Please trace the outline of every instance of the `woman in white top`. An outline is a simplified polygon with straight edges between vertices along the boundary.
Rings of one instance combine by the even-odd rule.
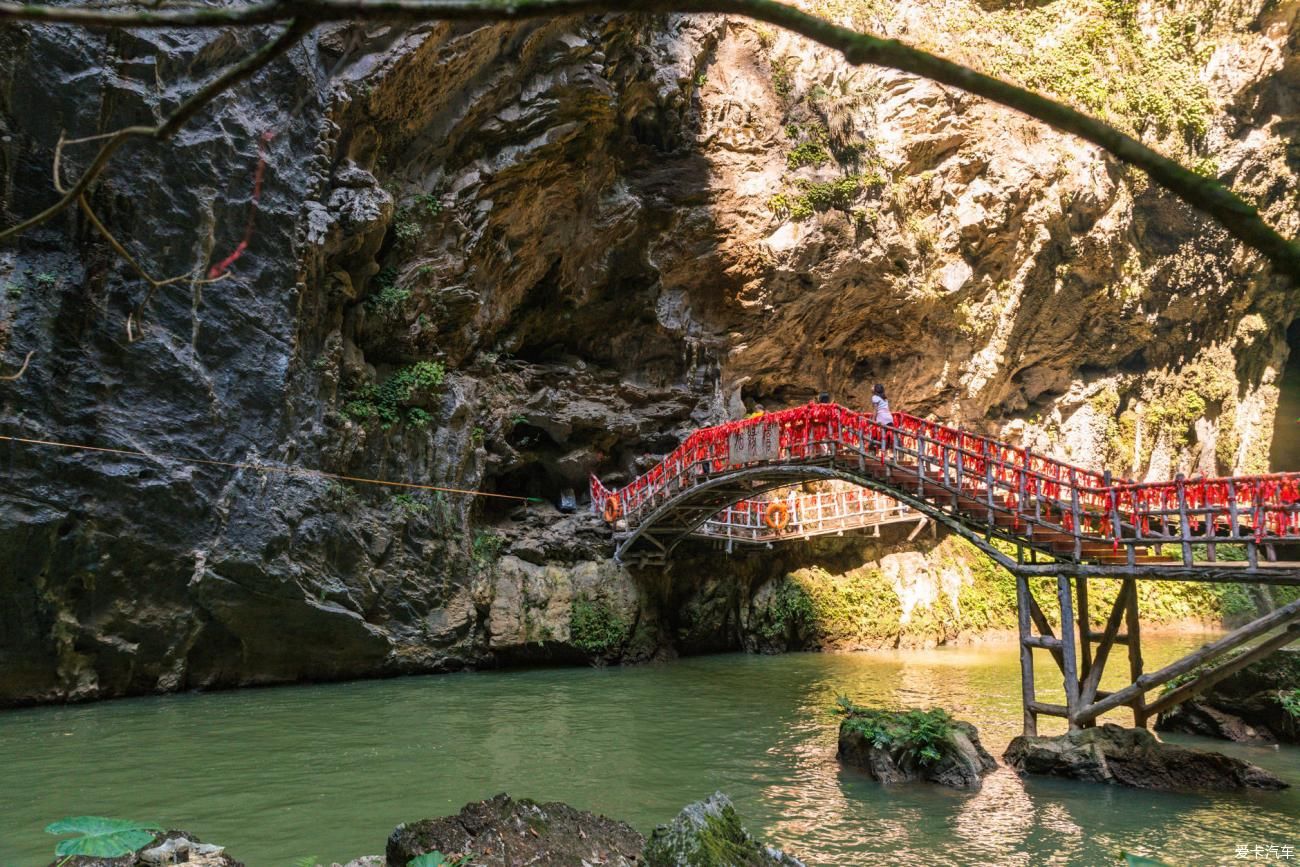
[[[884,386],[878,382],[873,389],[872,403],[874,410],[874,420],[878,423],[889,426],[893,425],[894,421],[885,392]]]
[[[873,389],[872,403],[874,410],[874,422],[888,427],[894,425],[894,419],[889,407],[883,384],[877,383]],[[885,430],[883,440],[884,450],[892,451],[893,445],[893,431]]]

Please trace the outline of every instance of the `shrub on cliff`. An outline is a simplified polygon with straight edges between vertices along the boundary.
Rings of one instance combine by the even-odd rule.
[[[572,645],[594,656],[603,655],[618,648],[627,637],[628,625],[610,606],[602,601],[579,597],[574,599],[571,608],[570,633]]]

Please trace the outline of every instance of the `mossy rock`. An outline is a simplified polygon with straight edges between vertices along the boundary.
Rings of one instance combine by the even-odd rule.
[[[539,867],[568,867],[583,863],[633,866],[645,841],[631,826],[557,802],[541,803],[500,794],[490,799],[468,804],[456,815],[398,825],[388,839],[386,856],[389,867],[403,867],[416,857],[435,851],[450,855],[469,855],[474,867],[512,867],[523,863]]]
[[[645,848],[644,857],[648,867],[803,867],[802,862],[753,838],[743,826],[730,800],[720,791],[706,799],[690,804],[668,825],[662,825],[656,828]]]
[[[860,708],[841,698],[839,708],[843,716],[839,733],[838,756],[845,763],[862,769],[878,781],[888,783],[923,781],[960,789],[980,788],[983,775],[995,769],[997,763],[981,744],[976,727],[971,723],[952,719],[944,710],[923,711],[915,709],[896,711]]]

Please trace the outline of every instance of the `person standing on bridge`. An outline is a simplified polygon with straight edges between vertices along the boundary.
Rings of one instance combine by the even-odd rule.
[[[876,383],[873,388],[872,402],[874,413],[874,421],[889,428],[894,424],[894,419],[889,407],[889,403],[885,393],[885,389],[882,383]],[[884,451],[893,451],[893,432],[887,429],[884,433],[882,446]]]

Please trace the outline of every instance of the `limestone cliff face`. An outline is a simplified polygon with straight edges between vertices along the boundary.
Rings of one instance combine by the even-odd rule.
[[[151,459],[4,445],[0,491],[0,703],[101,697],[173,689],[437,670],[529,660],[643,659],[663,652],[844,644],[833,636],[800,634],[771,607],[785,574],[836,556],[836,570],[897,570],[895,595],[930,610],[958,574],[908,562],[903,547],[837,549],[728,562],[703,549],[665,575],[631,575],[604,562],[600,526],[583,514],[562,518],[551,505],[593,471],[616,483],[647,467],[692,427],[738,412],[743,401],[796,404],[827,388],[843,403],[862,404],[874,380],[888,383],[897,407],[996,431],[1067,458],[1133,475],[1263,469],[1295,300],[1217,229],[1096,151],[1005,110],[896,72],[851,67],[800,40],[737,20],[624,15],[521,24],[329,29],[201,116],[168,147],[136,146],[93,194],[97,210],[157,277],[201,271],[235,247],[244,232],[260,136],[272,132],[250,249],[218,284],[175,283],[151,293],[80,218],[70,213],[0,252],[0,355],[8,370],[35,349],[29,372],[0,386],[0,432],[144,451]],[[816,11],[945,50],[1085,103],[1253,195],[1284,233],[1295,234],[1293,2],[1185,3],[1176,20],[1160,4],[1059,0],[1030,15],[1014,5],[827,0]],[[0,31],[0,213],[11,222],[49,202],[51,152],[60,132],[82,137],[155,116],[266,34],[92,34],[13,26]],[[344,484],[276,471],[290,465],[548,500],[542,505]],[[1056,67],[1084,37],[1118,73]],[[189,458],[244,464],[241,469],[187,465]],[[69,150],[65,173],[84,168],[85,153]]]

